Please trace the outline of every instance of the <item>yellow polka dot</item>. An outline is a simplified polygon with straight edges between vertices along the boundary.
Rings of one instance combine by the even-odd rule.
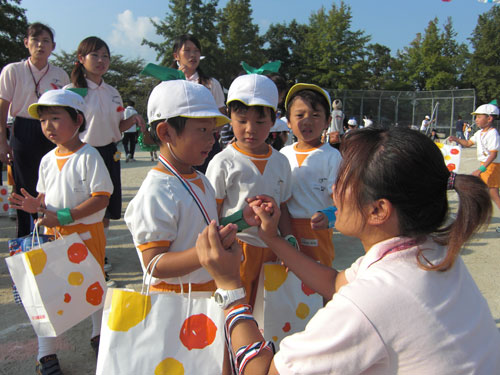
[[[58,310],[57,313],[59,315],[63,315],[63,310]]]
[[[447,161],[451,160],[451,156],[447,155],[443,158]]]
[[[184,368],[181,362],[173,358],[166,358],[157,365],[154,372],[155,375],[184,375]]]
[[[305,319],[309,314],[310,313],[310,309],[309,306],[304,303],[299,303],[296,310],[296,316],[301,319]]]
[[[443,148],[444,145],[442,143],[438,142],[435,143],[440,149]]]
[[[47,256],[43,249],[39,248],[41,249],[32,250],[26,253],[25,254],[30,269],[34,275],[38,275],[38,274],[42,273],[47,261]]]
[[[149,313],[151,309],[151,301],[150,296],[145,296],[135,292],[120,290],[114,290],[111,305],[111,310],[108,319],[108,327],[114,331],[127,331],[145,319],[145,318]]]
[[[84,275],[79,272],[71,272],[68,276],[68,282],[69,284],[74,286],[78,286],[82,284],[84,280]]]
[[[278,289],[285,281],[288,275],[284,267],[277,264],[267,265],[264,268],[264,286],[265,290],[270,291],[274,291]]]
[[[278,337],[277,336],[273,336],[272,339],[275,343],[278,339]]]

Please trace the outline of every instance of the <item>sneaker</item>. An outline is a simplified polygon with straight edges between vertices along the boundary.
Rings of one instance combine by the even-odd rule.
[[[107,287],[111,288],[116,286],[116,282],[113,280],[111,280],[108,274],[108,273],[105,272],[105,279]]]
[[[128,163],[129,162],[131,158],[131,154],[127,154],[125,162]]]
[[[52,354],[47,356],[42,357],[38,362],[37,360],[36,369],[36,375],[63,375],[59,363],[58,359],[56,354]]]
[[[99,349],[100,339],[100,335],[98,335],[90,339],[90,344],[95,353],[97,359]]]
[[[154,157],[155,156],[151,155],[151,161],[154,162]]]
[[[112,265],[108,262],[108,258],[106,257],[105,257],[104,266],[104,268],[103,266],[105,272],[107,273],[111,271],[112,269]]]
[[[500,227],[499,225],[496,229],[496,232],[499,233],[500,233]]]

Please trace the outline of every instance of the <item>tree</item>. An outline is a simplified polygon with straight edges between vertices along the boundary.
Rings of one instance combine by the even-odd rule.
[[[24,40],[28,26],[27,18],[25,14],[26,10],[18,6],[22,2],[19,0],[0,0],[0,69],[9,63],[18,61],[28,56],[28,53],[24,45]]]
[[[171,0],[169,6],[170,12],[166,14],[165,19],[159,22],[151,21],[156,29],[156,34],[163,37],[163,41],[159,43],[143,40],[142,43],[151,47],[156,50],[158,58],[163,66],[170,66],[173,60],[172,53],[172,48],[175,40],[178,36],[189,33],[195,36],[200,42],[202,49],[202,53],[205,57],[201,65],[205,72],[211,76],[216,76],[218,69],[217,61],[220,56],[220,52],[217,41],[217,0],[210,0],[204,4],[202,0]]]
[[[334,3],[327,13],[323,7],[318,11],[310,16],[308,29],[303,42],[301,50],[303,65],[298,77],[299,81],[312,82],[326,88],[339,89],[358,89],[364,87],[366,65],[363,58],[366,52],[366,44],[370,38],[361,31],[351,31],[351,8],[341,1],[339,7]]]
[[[458,87],[465,64],[468,51],[465,44],[458,44],[455,39],[456,33],[453,29],[451,18],[448,18],[447,22],[444,26],[443,33],[438,30],[438,19],[436,18],[429,22],[428,26],[425,30],[424,35],[418,33],[415,39],[411,42],[410,47],[406,47],[401,56],[405,63],[405,67],[408,72],[408,78],[414,88],[418,90],[433,90],[454,89]]]
[[[259,37],[259,29],[257,25],[253,24],[252,13],[249,0],[229,0],[224,9],[220,10],[218,14],[219,23],[218,24],[219,37],[222,44],[223,54],[223,58],[218,59],[219,65],[222,69],[219,76],[225,85],[229,85],[232,80],[243,70],[240,65],[242,60],[252,66],[260,66],[266,61],[262,49],[263,40]]]
[[[104,78],[105,82],[114,87],[119,91],[123,99],[130,99],[134,101],[136,110],[145,116],[147,107],[147,100],[151,91],[158,81],[152,78],[143,76],[139,74],[145,65],[145,61],[141,59],[126,60],[122,55],[111,55],[110,67]],[[54,54],[53,64],[62,68],[69,74],[70,74],[77,59],[76,52],[70,53],[62,50],[60,54]]]
[[[477,24],[470,39],[474,49],[466,73],[465,80],[475,88],[480,102],[485,103],[489,102],[494,99],[500,98],[500,87],[498,83],[500,82],[500,40],[498,37],[500,34],[500,7],[494,5],[489,11],[479,16]]]
[[[294,81],[301,69],[301,54],[300,50],[302,41],[307,30],[307,26],[298,24],[296,20],[292,20],[289,25],[284,24],[271,24],[263,38],[268,47],[264,51],[265,61],[274,61],[278,60],[282,61],[280,73],[287,81]]]

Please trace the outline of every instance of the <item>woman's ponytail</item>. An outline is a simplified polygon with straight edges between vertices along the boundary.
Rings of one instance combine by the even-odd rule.
[[[78,61],[77,61],[71,73],[71,81],[74,87],[79,88],[87,88],[87,82],[85,77],[84,68],[83,64],[82,64]]]

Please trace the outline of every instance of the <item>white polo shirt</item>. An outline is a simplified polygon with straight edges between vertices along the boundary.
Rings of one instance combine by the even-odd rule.
[[[349,283],[341,288],[327,305],[312,318],[304,331],[285,338],[281,343],[280,350],[273,359],[280,375],[295,374],[441,374],[500,374],[500,334],[497,329],[486,301],[478,289],[461,258],[457,259],[453,267],[446,272],[426,271],[418,267],[416,257],[418,250],[416,246],[382,256],[386,251],[408,240],[403,238],[392,238],[375,245],[346,271],[346,277]],[[428,260],[436,264],[444,255],[446,250],[429,240],[420,246]]]
[[[99,85],[87,79],[88,90],[87,94],[84,98],[85,106],[86,128],[84,132],[80,133],[80,137],[82,141],[96,147],[101,147],[120,140],[122,135],[119,129],[120,122],[124,119],[124,111],[122,99],[118,91],[113,87],[105,83],[104,80]],[[74,87],[71,84],[64,88]]]
[[[5,100],[11,103],[9,110],[9,116],[13,117],[17,116],[32,119],[28,112],[28,106],[38,101],[35,90],[35,81],[39,83],[38,91],[40,95],[49,90],[62,88],[70,82],[67,74],[62,68],[49,64],[40,70],[26,60],[20,62],[8,64],[2,70],[0,76],[0,98]]]

